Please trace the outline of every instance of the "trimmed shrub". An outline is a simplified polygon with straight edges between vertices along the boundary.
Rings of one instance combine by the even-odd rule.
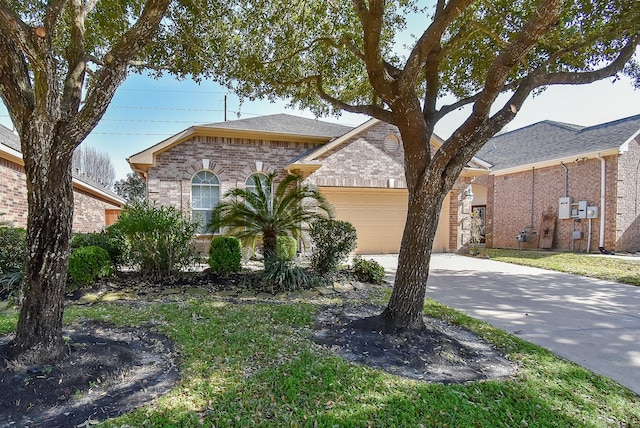
[[[124,250],[125,245],[122,239],[106,230],[103,230],[98,232],[84,233],[74,233],[71,242],[71,249],[73,250],[81,247],[92,246],[97,246],[106,250],[110,258],[112,266],[116,269],[123,263]]]
[[[212,271],[217,273],[224,274],[240,271],[241,267],[242,254],[241,249],[240,240],[237,238],[229,236],[220,236],[212,239],[209,251],[209,257],[208,262]]]
[[[307,288],[311,279],[304,270],[291,261],[278,257],[271,257],[265,261],[264,269],[262,278],[267,289],[273,293],[280,291],[292,291]]]
[[[278,257],[288,260],[292,260],[295,258],[297,251],[297,241],[294,237],[290,236],[283,236],[277,236],[277,253]]]
[[[92,283],[97,279],[112,274],[111,261],[106,250],[97,246],[88,246],[78,248],[72,251],[69,261],[69,274],[73,287],[69,288],[73,290],[78,287]]]
[[[0,226],[0,298],[15,296],[19,293],[22,279],[26,254],[26,233],[25,229],[5,226]]]
[[[359,281],[376,284],[381,284],[386,275],[384,267],[374,260],[364,259],[357,255],[353,260],[353,264],[352,269],[354,274]]]
[[[357,235],[355,227],[350,222],[338,220],[322,218],[311,224],[309,233],[314,245],[311,256],[311,264],[312,268],[322,275],[327,275],[336,272],[339,265],[345,261],[349,255],[356,247],[357,239]]]
[[[167,207],[149,203],[135,203],[126,207],[120,215],[117,222],[109,228],[109,232],[122,239],[125,244],[125,263],[140,270],[141,274],[161,277],[171,275],[194,265],[198,258],[198,252],[192,243],[199,225],[182,216],[180,211],[172,207]]]

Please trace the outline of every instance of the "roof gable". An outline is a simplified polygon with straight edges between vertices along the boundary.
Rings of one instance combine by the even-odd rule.
[[[620,150],[629,140],[637,135],[640,129],[640,115],[634,116],[602,124],[586,127],[550,121],[543,121],[503,134],[494,137],[477,153],[478,157],[491,163],[493,171],[537,164],[564,158],[579,157],[589,154]]]
[[[146,172],[149,167],[154,165],[156,156],[186,141],[194,136],[214,136],[236,138],[261,139],[268,139],[289,141],[310,142],[317,145],[324,144],[333,139],[351,131],[352,127],[311,119],[304,118],[286,114],[278,114],[232,121],[192,126],[175,135],[131,156],[127,159],[132,168],[139,172]]]

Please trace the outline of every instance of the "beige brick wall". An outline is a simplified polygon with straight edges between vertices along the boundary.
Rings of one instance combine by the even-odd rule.
[[[617,208],[615,214],[616,224],[615,237],[617,241],[616,251],[625,251],[636,252],[640,251],[640,135],[629,143],[628,151],[619,157],[618,174],[618,191],[616,203]]]
[[[221,181],[221,195],[232,188],[243,187],[247,177],[258,170],[263,172],[282,171],[289,162],[311,149],[313,145],[309,143],[196,136],[158,155],[154,166],[149,169],[147,182],[149,199],[164,205],[172,206],[185,212],[190,212],[190,196],[191,180],[194,174],[204,169],[212,170]],[[305,184],[332,187],[406,188],[404,173],[404,154],[397,127],[384,123],[379,123],[321,156],[322,167],[305,179]],[[468,232],[468,223],[463,220],[462,206],[463,200],[458,195],[469,182],[464,180],[456,184],[456,193],[450,200],[450,249],[458,249],[461,245],[460,235]],[[396,151],[390,151],[385,148],[385,139],[390,135],[395,136],[400,143]],[[203,167],[208,162],[208,168]]]
[[[98,231],[104,228],[106,223],[106,209],[119,209],[117,205],[102,201],[77,189],[74,189],[74,203],[73,232],[91,232]]]
[[[319,170],[309,176],[306,182],[319,186],[334,187],[406,188],[404,173],[404,155],[399,132],[395,126],[380,122],[365,131],[328,152],[318,159],[324,165]],[[385,150],[385,141],[386,137],[395,138],[400,142],[396,151]]]
[[[203,137],[197,136],[178,145],[158,155],[156,165],[149,169],[148,178],[148,191],[150,199],[164,205],[171,206],[189,213],[191,204],[190,198],[191,178],[198,172],[205,169],[215,172],[221,182],[221,196],[227,191],[233,188],[244,187],[246,179],[253,173],[257,171],[268,173],[275,171],[282,172],[287,163],[313,147],[310,143],[213,137]],[[208,168],[204,167],[208,161]]]
[[[488,245],[505,248],[518,248],[516,236],[527,226],[532,226],[537,235],[526,243],[521,244],[523,248],[537,248],[543,211],[550,208],[557,214],[560,197],[565,196],[565,168],[561,165],[537,169],[506,175],[499,175],[491,178],[488,188],[487,230],[490,235]],[[591,205],[600,206],[600,161],[596,159],[565,163],[568,171],[568,194],[574,203],[584,199]],[[554,249],[571,250],[584,251],[587,247],[589,219],[582,219],[578,222],[571,219],[557,219],[553,245]],[[606,158],[606,174],[607,186],[606,201],[605,248],[615,249],[615,227],[612,213],[615,213],[617,196],[615,190],[617,175],[617,157],[610,156]],[[592,219],[591,224],[591,251],[598,251],[600,219]],[[575,229],[583,232],[583,239],[573,241],[572,234]],[[532,205],[532,191],[534,196]]]
[[[17,164],[4,159],[0,159],[0,213],[5,214],[0,216],[0,220],[14,227],[27,227],[27,196],[26,177],[23,166]],[[101,230],[105,224],[105,209],[118,208],[118,206],[99,200],[74,188],[74,209],[73,232],[87,232]]]

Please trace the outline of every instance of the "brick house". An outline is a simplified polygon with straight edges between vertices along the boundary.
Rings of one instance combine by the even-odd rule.
[[[640,115],[588,127],[545,121],[494,137],[476,155],[491,164],[491,175],[477,177],[472,184],[473,195],[481,195],[485,199],[472,199],[473,210],[481,210],[486,220],[485,227],[487,245],[504,248],[548,248],[579,251],[598,251],[599,246],[611,251],[624,252],[640,251]]]
[[[404,175],[402,146],[398,129],[374,118],[355,128],[283,114],[253,118],[191,127],[129,158],[128,162],[146,181],[149,200],[180,209],[205,222],[212,208],[228,189],[249,186],[261,175],[275,171],[301,174],[307,184],[315,185],[336,208],[336,218],[350,221],[358,231],[358,254],[398,253],[406,216],[407,192]],[[472,177],[488,174],[487,163],[477,159],[466,168],[443,204],[434,251],[457,251],[469,240],[470,198],[466,197]],[[442,141],[435,134],[430,142],[436,149]]]
[[[15,227],[26,227],[27,221],[27,187],[23,161],[18,136],[4,126],[0,125],[0,215],[0,221]],[[99,230],[115,221],[118,213],[125,204],[124,200],[104,187],[87,179],[74,176],[73,180],[74,202],[73,232],[89,232]]]

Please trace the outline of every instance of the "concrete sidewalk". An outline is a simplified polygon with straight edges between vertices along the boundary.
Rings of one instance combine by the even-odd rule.
[[[593,371],[611,378],[640,395],[640,287],[494,261],[451,254],[434,254],[432,258],[426,296],[546,348],[559,355]],[[366,256],[375,259],[387,268],[391,282],[397,266],[396,255]]]

